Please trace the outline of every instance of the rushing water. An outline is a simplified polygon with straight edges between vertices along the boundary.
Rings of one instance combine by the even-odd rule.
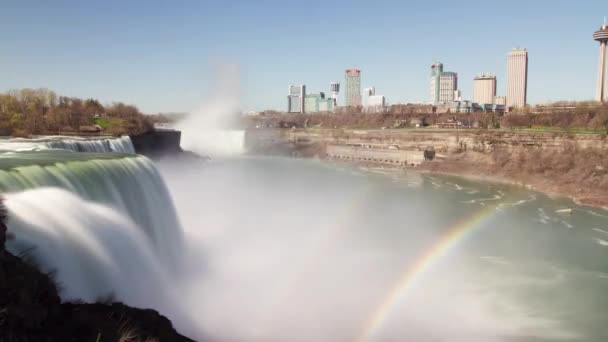
[[[93,137],[91,138],[77,137],[47,136],[34,139],[24,139],[20,138],[4,139],[0,139],[0,152],[13,151],[27,151],[53,149],[62,149],[77,152],[96,152],[100,153],[105,152],[136,153],[129,137],[125,136],[117,138],[105,137]]]
[[[603,341],[608,339],[608,212],[517,188],[414,173],[379,174],[342,165],[329,165],[314,161],[240,157],[201,164],[164,160],[158,165],[174,203],[169,199],[162,179],[149,159],[127,155],[56,153],[14,153],[0,160],[0,189],[8,191],[9,227],[16,235],[12,248],[31,244],[44,267],[56,270],[66,292],[63,298],[82,297],[89,300],[112,291],[126,303],[157,308],[170,317],[178,329],[196,338],[224,341],[530,341]],[[173,203],[184,231],[176,220],[162,221],[173,214]],[[163,262],[163,254],[170,254],[179,267]],[[555,212],[565,208],[574,208],[570,215]],[[150,237],[164,233],[162,239]]]
[[[145,157],[127,154],[103,153],[77,153],[60,150],[47,150],[0,154],[0,192],[9,193],[17,193],[25,190],[45,188],[57,188],[69,191],[82,199],[109,206],[137,224],[156,248],[162,259],[172,265],[176,264],[182,237],[181,230],[173,206],[164,183],[151,161]],[[22,222],[27,222],[31,217],[27,209],[14,216]],[[64,217],[67,224],[79,208],[71,206],[72,211],[59,214]],[[58,214],[50,203],[42,208],[51,215]],[[62,202],[62,194],[57,192],[57,201]]]

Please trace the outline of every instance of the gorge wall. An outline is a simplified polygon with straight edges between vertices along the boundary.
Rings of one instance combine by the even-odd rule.
[[[251,153],[273,154],[334,160],[342,160],[384,167],[413,167],[420,170],[480,177],[490,177],[495,180],[505,181],[535,188],[541,191],[558,193],[575,198],[583,203],[604,206],[608,205],[608,161],[605,157],[608,152],[608,140],[604,134],[580,134],[495,130],[452,130],[410,129],[376,130],[312,129],[258,129],[247,131],[246,144]],[[433,158],[425,160],[425,151],[433,151]]]

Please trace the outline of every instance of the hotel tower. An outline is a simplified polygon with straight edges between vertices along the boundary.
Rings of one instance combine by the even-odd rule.
[[[508,55],[507,92],[506,97],[507,107],[524,107],[527,102],[527,87],[528,65],[528,54],[526,49],[517,48],[510,51]]]

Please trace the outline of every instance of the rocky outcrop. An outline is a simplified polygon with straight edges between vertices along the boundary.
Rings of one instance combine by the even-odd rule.
[[[52,274],[42,274],[34,264],[12,254],[5,250],[6,233],[5,214],[0,200],[0,342],[39,341],[193,341],[177,333],[168,319],[154,310],[132,308],[120,303],[62,303]]]
[[[135,149],[136,153],[145,155],[154,158],[180,153],[182,150],[180,146],[181,142],[181,132],[176,130],[162,129],[156,129],[137,135],[131,135],[130,138]]]

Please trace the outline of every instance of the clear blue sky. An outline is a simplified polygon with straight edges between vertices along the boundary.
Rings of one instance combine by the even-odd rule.
[[[529,52],[529,102],[534,103],[566,99],[585,100],[594,97],[598,62],[598,46],[591,37],[608,13],[608,1],[604,0],[420,1],[314,1],[265,0],[219,1],[55,1],[3,0],[0,9],[0,91],[25,87],[47,87],[69,96],[100,98],[103,102],[120,101],[136,104],[145,112],[192,111],[201,104],[210,85],[211,65],[218,62],[238,63],[241,71],[242,106],[244,110],[285,109],[287,85],[305,83],[310,91],[328,91],[330,80],[344,81],[344,69],[354,67],[362,69],[362,87],[375,85],[378,93],[386,95],[389,102],[428,101],[429,67],[436,60],[443,61],[446,70],[459,72],[459,86],[466,98],[472,97],[472,79],[476,73],[489,72],[497,74],[499,96],[505,93],[506,54],[513,47],[526,47]]]

